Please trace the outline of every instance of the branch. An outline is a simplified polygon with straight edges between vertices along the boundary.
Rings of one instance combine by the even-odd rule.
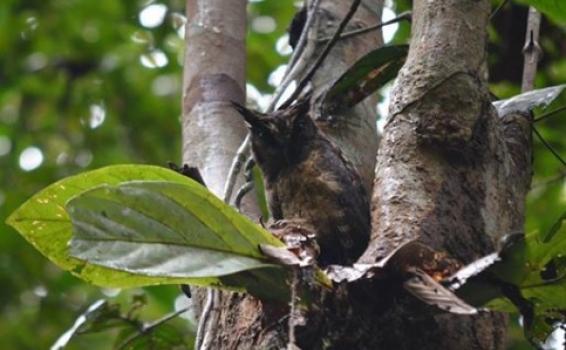
[[[566,162],[554,148],[544,139],[537,129],[533,126],[533,131],[537,137],[541,142],[562,164],[562,165],[566,167]]]
[[[371,26],[364,28],[343,33],[340,37],[340,40],[349,38],[353,37],[373,31],[381,28],[385,26],[399,22],[403,20],[411,21],[411,11],[407,11],[402,13],[398,16],[388,21]],[[329,38],[323,38],[318,41],[323,42],[330,40],[332,38],[328,37]]]
[[[176,311],[168,314],[159,319],[145,325],[134,334],[129,337],[120,344],[116,349],[125,349],[131,342],[140,337],[149,333],[159,326],[177,317],[185,312],[189,311],[192,306],[187,307],[183,308]]]
[[[290,307],[288,325],[288,335],[289,339],[288,343],[287,350],[293,350],[300,349],[296,344],[296,340],[295,329],[297,325],[297,318],[299,317],[297,314],[297,302],[298,304],[297,292],[299,280],[300,271],[298,266],[293,268],[293,273],[291,285],[291,296],[289,304]]]
[[[328,42],[320,55],[311,66],[305,76],[301,80],[292,94],[278,109],[284,109],[288,107],[293,103],[303,90],[310,81],[331,50],[339,39],[341,34],[348,23],[355,13],[359,5],[361,0],[353,0],[352,4],[348,12],[343,19],[336,30],[329,42]]]
[[[223,198],[224,202],[228,203],[230,202],[237,177],[240,174],[242,165],[244,164],[248,154],[249,154],[251,137],[249,131],[242,143],[239,147],[233,160],[229,171],[226,180],[223,194]]]
[[[521,88],[522,92],[531,91],[534,87],[534,80],[536,75],[539,58],[541,51],[539,41],[541,14],[533,7],[529,7],[529,11],[527,23],[527,29],[526,33],[525,44],[523,48],[524,62],[522,81],[522,86]]]
[[[281,98],[283,94],[287,89],[291,82],[302,72],[308,61],[314,51],[314,45],[312,41],[307,41],[312,31],[316,29],[315,22],[317,11],[321,0],[312,0],[307,12],[307,19],[304,25],[298,42],[294,50],[284,74],[282,82],[276,89],[270,105],[267,111],[268,113],[274,110],[277,103]]]
[[[502,0],[498,7],[495,9],[493,11],[490,15],[489,20],[491,21],[500,11],[509,1],[510,0]]]
[[[564,106],[562,106],[552,111],[542,114],[534,119],[533,122],[539,122],[557,114],[561,112],[566,110],[566,105]]]

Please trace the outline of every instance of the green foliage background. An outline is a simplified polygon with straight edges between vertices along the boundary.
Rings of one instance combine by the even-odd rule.
[[[48,349],[62,332],[71,326],[78,315],[95,300],[116,293],[88,285],[53,266],[19,235],[4,224],[6,216],[37,191],[63,177],[107,165],[125,163],[163,164],[180,159],[180,95],[183,43],[173,14],[183,14],[184,0],[172,0],[160,2],[168,7],[163,23],[154,28],[144,28],[139,21],[140,11],[155,1],[1,0],[0,6],[0,287],[0,346],[4,349]],[[249,3],[248,66],[248,81],[265,95],[273,90],[267,77],[287,59],[275,49],[295,11],[292,0],[263,0]],[[490,32],[489,58],[493,81],[492,90],[501,99],[518,93],[526,6],[508,5],[494,17]],[[566,208],[565,168],[535,139],[535,170],[533,188],[528,199],[527,231],[547,230]],[[544,21],[541,42],[544,55],[536,82],[538,88],[566,82],[566,29],[552,22]],[[179,292],[176,286],[145,288],[149,304],[140,312],[143,319],[155,319],[173,310],[173,303]],[[566,112],[536,126],[559,153],[566,157]],[[113,340],[104,334],[78,337],[69,348],[108,349]],[[42,164],[34,170],[24,171],[20,166],[20,155],[30,146],[39,147],[44,157]],[[515,349],[528,348],[522,341],[520,332],[513,328],[511,347]],[[394,40],[400,43],[407,42],[408,26],[403,23]],[[168,63],[160,67],[146,67],[158,64],[156,49],[165,55]],[[393,3],[397,13],[410,8],[407,0]],[[120,292],[117,301],[128,302],[135,291]],[[182,330],[191,328],[184,320],[176,320],[174,324]],[[549,110],[566,104],[564,95]],[[140,62],[144,56],[146,66]]]

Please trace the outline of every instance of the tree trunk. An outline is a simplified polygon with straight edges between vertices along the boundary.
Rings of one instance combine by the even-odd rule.
[[[398,78],[379,152],[372,203],[372,237],[370,245],[361,262],[371,262],[404,239],[415,238],[435,248],[447,251],[454,257],[466,263],[493,251],[495,244],[503,235],[523,228],[524,202],[531,178],[530,127],[527,117],[514,115],[499,117],[490,102],[485,78],[481,73],[486,62],[486,31],[490,6],[490,1],[460,0],[436,1],[416,0],[413,9],[413,32],[408,59]],[[387,330],[411,330],[411,336],[403,338],[393,333],[384,344],[403,344],[402,348],[439,349],[498,349],[504,346],[505,316],[493,313],[486,313],[473,317],[442,315],[411,318],[412,310],[398,310],[382,333],[387,335]]]
[[[485,63],[486,29],[489,12],[489,0],[414,0],[413,35],[408,59],[398,79],[378,155],[372,203],[372,239],[360,262],[374,262],[399,242],[407,238],[415,238],[435,248],[444,250],[463,262],[468,262],[494,250],[496,239],[506,233],[522,229],[523,223],[524,198],[530,182],[530,131],[527,118],[516,115],[498,117],[490,102],[485,79],[480,74]],[[298,345],[304,349],[501,349],[504,345],[505,316],[485,313],[472,317],[441,314],[417,301],[402,291],[399,281],[373,281],[337,286],[331,291],[325,290],[316,291],[311,304],[300,307],[306,324],[297,328]],[[189,0],[188,15],[189,20],[184,103],[184,161],[202,168],[205,180],[216,194],[220,193],[234,153],[244,132],[224,100],[243,101],[243,37],[244,1]],[[287,322],[288,306],[263,302],[247,295],[221,293],[220,314],[212,349],[280,349],[288,346]],[[371,176],[377,144],[373,119],[365,107],[358,107],[353,118],[363,121],[357,127],[344,133],[331,124],[319,126],[336,141],[367,179]],[[326,69],[341,61],[345,68],[365,52],[380,44],[380,39],[361,37],[368,44],[362,52],[358,43],[333,52]],[[338,21],[348,2],[328,0],[322,10]],[[356,17],[364,26],[379,22],[380,9],[371,16],[364,7]],[[320,73],[314,81],[316,87],[321,88],[328,73]],[[331,72],[337,77],[342,69]]]
[[[218,196],[222,197],[225,180],[233,158],[246,133],[246,129],[242,120],[231,106],[230,101],[245,103],[245,77],[246,55],[245,41],[246,31],[246,0],[187,0],[187,8],[186,47],[184,64],[183,95],[183,162],[198,167],[209,189]]]
[[[214,349],[278,349],[285,348],[288,340],[287,323],[288,306],[284,305],[264,303],[250,296],[231,293],[222,293],[220,297],[220,317],[216,331],[215,340],[210,347]],[[347,157],[355,164],[365,179],[365,183],[369,190],[372,180],[378,141],[376,127],[375,99],[368,100],[343,116],[339,116],[338,122],[332,123],[321,121],[317,124],[341,147]],[[335,47],[312,81],[316,96],[329,82],[339,77],[349,66],[366,53],[382,44],[381,31],[377,31],[351,39],[344,40]],[[317,38],[324,38],[330,36],[344,16],[350,6],[349,2],[335,1],[323,1],[318,13],[319,19],[316,30]],[[347,30],[352,30],[380,23],[382,0],[366,1],[366,8],[360,8]],[[315,55],[319,53],[324,42],[312,43],[316,46]],[[322,319],[316,316],[317,329],[322,326]],[[316,343],[309,340],[309,345],[305,345],[305,350]],[[308,57],[312,61],[315,57]]]
[[[341,115],[333,116],[334,121],[330,123],[318,120],[317,124],[340,148],[349,161],[356,167],[362,178],[367,190],[371,193],[379,138],[377,132],[377,117],[376,108],[377,100],[375,96],[366,99],[353,108],[345,112]],[[382,46],[383,42],[381,29],[339,41],[338,42],[317,72],[313,79],[313,87],[316,95],[321,92],[344,72],[356,61],[369,52]],[[338,24],[347,12],[351,5],[351,1],[332,0],[334,1],[321,1],[318,16],[316,38],[327,38],[332,36]],[[346,30],[347,31],[364,28],[380,23],[383,5],[383,0],[367,0],[362,2]],[[327,42],[318,42],[315,47],[315,52],[319,53]]]

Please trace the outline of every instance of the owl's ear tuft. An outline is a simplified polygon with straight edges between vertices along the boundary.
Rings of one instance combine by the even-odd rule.
[[[232,106],[244,119],[247,124],[252,127],[261,125],[261,118],[260,114],[249,109],[235,101],[230,101],[230,102]]]

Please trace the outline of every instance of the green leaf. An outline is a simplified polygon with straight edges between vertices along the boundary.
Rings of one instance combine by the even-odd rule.
[[[384,46],[370,52],[361,58],[348,69],[322,96],[321,115],[327,115],[339,110],[345,110],[355,105],[396,77],[405,60],[408,50],[408,45],[397,45],[395,46]]]
[[[518,2],[534,7],[542,13],[550,18],[556,22],[560,24],[566,24],[566,2],[563,0],[518,0]]]
[[[69,199],[91,189],[105,185],[116,185],[137,180],[150,181],[164,181],[187,186],[202,194],[201,198],[206,197],[211,206],[224,204],[201,186],[190,179],[173,171],[159,167],[143,165],[116,165],[92,171],[66,178],[48,187],[35,195],[25,203],[8,218],[7,223],[13,227],[38,250],[62,269],[69,271],[78,277],[91,283],[104,287],[125,288],[159,284],[179,284],[184,283],[198,285],[223,285],[218,277],[184,278],[173,277],[161,278],[129,273],[89,263],[71,256],[68,245],[72,235],[72,226],[71,221],[65,209],[65,205]],[[238,223],[240,229],[251,229],[253,237],[263,237],[262,241],[269,241],[268,244],[281,245],[281,243],[258,226],[245,219]],[[279,293],[287,286],[282,282]],[[233,211],[233,217],[239,215]]]
[[[144,182],[123,183],[117,186],[104,186],[82,193],[68,202],[67,208],[72,220],[75,234],[71,242],[71,255],[94,264],[138,274],[161,277],[197,278],[222,276],[242,271],[270,266],[258,248],[259,244],[276,240],[271,235],[217,199],[214,195],[195,183],[189,185],[170,182]]]
[[[520,308],[527,308],[532,310],[523,314],[525,318],[525,335],[533,344],[542,344],[555,327],[557,322],[566,322],[566,255],[566,232],[557,230],[545,243],[538,234],[520,235],[514,235],[512,241],[505,243],[500,255],[500,260],[484,271],[468,281],[458,293],[463,298],[475,305],[479,302],[493,311],[513,312],[517,305],[513,305],[510,300],[505,299],[501,287],[503,282],[518,287],[521,296],[513,296],[522,299]]]

